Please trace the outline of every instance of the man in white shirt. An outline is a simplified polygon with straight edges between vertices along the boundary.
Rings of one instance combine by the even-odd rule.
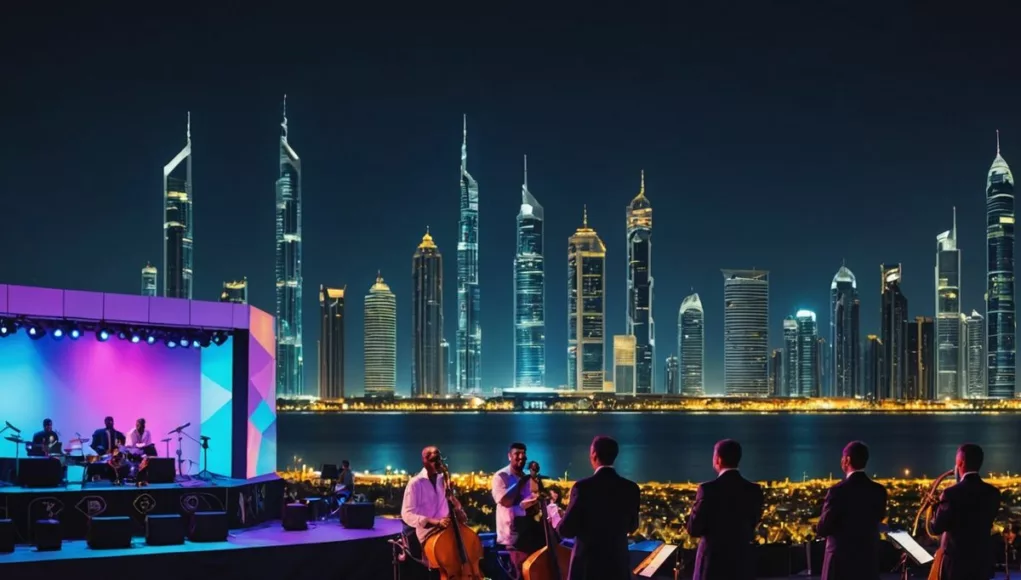
[[[450,511],[446,498],[446,483],[440,469],[441,455],[438,447],[430,446],[422,450],[423,469],[410,479],[404,494],[401,513],[402,520],[409,526],[415,529],[418,540],[424,546],[427,537],[451,525]],[[464,520],[463,511],[457,514],[459,520]]]
[[[124,451],[134,456],[143,455],[145,448],[151,445],[151,432],[146,429],[146,422],[144,418],[139,418],[136,422],[135,428],[128,435]]]
[[[544,545],[543,530],[541,524],[535,520],[535,511],[530,509],[537,503],[538,499],[532,490],[530,474],[523,471],[527,461],[526,447],[523,443],[515,442],[510,445],[508,453],[509,464],[494,474],[491,484],[492,493],[496,506],[496,526],[497,542],[507,547],[517,578],[521,578],[521,566],[530,555]]]

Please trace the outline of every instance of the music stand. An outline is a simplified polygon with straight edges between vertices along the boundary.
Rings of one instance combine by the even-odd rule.
[[[934,557],[911,536],[907,531],[899,530],[889,530],[886,534],[888,539],[899,549],[903,552],[900,563],[902,579],[907,580],[908,576],[908,560],[913,561],[916,565],[923,566],[934,562]]]
[[[203,451],[203,470],[194,478],[214,484],[216,479],[226,479],[225,476],[208,471],[208,453],[210,437],[200,435],[201,442],[200,444]]]

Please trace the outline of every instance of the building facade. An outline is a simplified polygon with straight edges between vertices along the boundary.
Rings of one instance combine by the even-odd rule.
[[[768,384],[768,321],[769,299],[768,272],[763,270],[723,270],[725,315],[724,322],[724,374],[725,392],[727,396],[765,397],[769,395]]]
[[[1011,398],[1015,397],[1016,363],[1016,320],[1014,255],[1015,243],[1015,216],[1014,183],[1010,168],[1000,153],[999,136],[997,131],[997,154],[988,172],[986,194],[987,238],[986,338],[988,366],[987,375],[987,393],[990,398]]]
[[[881,339],[885,349],[884,363],[887,367],[884,377],[887,381],[880,398],[901,399],[905,398],[905,385],[907,378],[907,341],[908,307],[906,298],[901,290],[901,284],[903,272],[901,264],[881,265],[881,279],[882,283],[881,294]]]
[[[799,397],[798,377],[799,359],[799,331],[797,318],[793,315],[788,315],[783,322],[783,359],[780,392],[782,397]]]
[[[456,383],[455,378],[453,374],[455,367],[449,342],[445,338],[441,340],[441,349],[444,366],[444,375],[448,393],[455,387]]]
[[[954,215],[952,228],[938,235],[937,240],[935,275],[935,367],[935,394],[937,398],[958,398],[962,397],[965,378],[963,370],[965,359],[962,347],[961,286],[961,254],[957,244],[956,221],[956,209]]]
[[[376,282],[371,288],[364,301],[365,314],[364,319],[364,386],[365,396],[393,397],[396,385],[396,342],[397,312],[395,296],[379,274]]]
[[[680,394],[687,396],[705,396],[705,339],[704,334],[705,328],[704,309],[697,292],[683,298],[679,311],[678,322],[678,351],[680,355]]]
[[[568,389],[591,392],[602,391],[604,386],[605,286],[605,245],[594,230],[587,225],[587,208],[583,215],[583,224],[568,241]]]
[[[861,374],[860,301],[856,286],[856,278],[846,265],[842,265],[831,282],[830,301],[830,384],[827,395],[840,398],[852,398],[861,395]]]
[[[642,171],[639,192],[629,205],[626,212],[627,240],[627,304],[626,333],[636,337],[636,394],[652,394],[654,390],[655,332],[653,316],[653,302],[654,280],[651,267],[652,207],[645,194],[644,171]]]
[[[240,304],[248,304],[248,288],[247,277],[240,280],[234,281],[225,281],[223,284],[220,299],[221,302],[228,302]]]
[[[885,362],[886,350],[881,338],[876,335],[868,335],[866,339],[864,361],[864,397],[870,400],[878,401],[886,398],[885,394],[888,381],[886,377],[887,369]]]
[[[412,387],[411,392],[413,397],[431,397],[447,395],[447,388],[442,348],[444,323],[443,310],[443,270],[442,257],[428,230],[413,255],[412,274],[413,283],[412,310]]]
[[[192,170],[192,149],[189,111],[186,132],[186,146],[163,168],[164,208],[163,294],[165,297],[193,299],[193,193]]]
[[[304,395],[302,328],[302,220],[301,161],[288,140],[288,125],[285,95],[279,143],[279,176],[276,182],[275,215],[275,259],[276,367],[277,395]]]
[[[522,200],[517,219],[517,248],[514,265],[514,387],[546,387],[545,326],[545,292],[543,243],[544,239],[544,213],[543,208],[529,190],[527,178],[527,155],[524,159],[524,176],[522,188]]]
[[[157,289],[158,269],[151,264],[147,262],[146,266],[141,269],[141,295],[146,296],[157,296]]]
[[[674,355],[667,357],[665,362],[664,385],[664,390],[667,395],[676,395],[680,393],[680,385],[681,383],[679,358]]]
[[[481,376],[482,337],[479,274],[479,185],[467,170],[466,115],[464,119],[460,175],[460,214],[457,253],[457,279],[458,315],[456,339],[456,368],[457,382],[456,389],[458,393],[482,393]]]
[[[618,395],[627,395],[632,396],[636,394],[636,337],[632,335],[614,335],[613,340],[613,362],[614,392]]]
[[[783,349],[774,349],[770,355],[769,370],[769,382],[770,396],[776,397],[787,396],[780,393],[782,390],[783,370]]]
[[[963,346],[965,353],[966,382],[964,396],[968,398],[987,398],[986,383],[987,359],[985,355],[986,342],[985,337],[985,318],[974,309],[970,316],[964,317],[964,334]]]
[[[345,338],[344,333],[345,305],[344,300],[345,288],[333,288],[321,285],[319,291],[320,315],[320,337],[318,342],[319,382],[319,398],[332,400],[345,398],[345,384],[344,380],[345,366]]]
[[[908,400],[933,400],[938,397],[936,392],[935,353],[935,325],[933,317],[918,317],[908,323],[907,338],[906,377],[904,398]],[[954,398],[951,394],[939,398]]]
[[[796,387],[796,396],[800,397],[813,398],[820,396],[820,364],[818,326],[815,312],[807,310],[799,310],[795,316],[797,327],[797,344]]]

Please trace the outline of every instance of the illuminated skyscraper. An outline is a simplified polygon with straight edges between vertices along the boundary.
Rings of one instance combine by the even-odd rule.
[[[191,299],[193,286],[193,217],[192,160],[192,149],[189,111],[186,132],[186,145],[163,169],[164,198],[164,251],[163,258],[164,288],[163,295],[167,297]]]
[[[444,392],[449,393],[456,383],[452,374],[455,368],[455,365],[453,360],[449,342],[445,338],[441,340],[441,349],[444,368],[443,374],[444,376]]]
[[[960,298],[961,253],[957,245],[956,220],[956,209],[954,209],[953,227],[937,236],[937,248],[935,270],[935,397],[940,398],[958,398],[962,397],[965,378],[963,370],[964,354],[961,347],[962,329]]]
[[[985,355],[986,342],[984,334],[986,329],[982,315],[973,310],[971,315],[964,318],[963,347],[965,351],[966,382],[964,396],[968,398],[983,398],[987,397],[986,388],[986,381],[987,359]]]
[[[932,400],[936,399],[935,364],[935,326],[933,318],[919,316],[907,324],[905,366],[906,374],[904,398],[908,400]],[[954,395],[946,395],[941,398],[950,397],[954,399]]]
[[[247,277],[241,280],[235,281],[224,281],[220,299],[221,302],[228,302],[242,304],[248,304],[248,290]]]
[[[704,368],[705,369],[704,311],[700,298],[696,292],[684,298],[679,309],[678,326],[678,350],[680,357],[681,394],[685,396],[704,396],[705,392]]]
[[[664,390],[667,395],[677,395],[680,391],[680,368],[679,357],[672,355],[666,358],[665,365],[665,381]]]
[[[283,105],[283,115],[279,145],[279,177],[276,183],[276,262],[275,266],[276,284],[276,370],[277,392],[278,396],[303,395],[302,311],[301,163],[297,154],[289,144],[285,95]]]
[[[882,289],[881,294],[881,340],[885,349],[883,361],[887,368],[884,374],[886,384],[880,393],[881,398],[901,399],[905,398],[905,384],[907,377],[907,341],[908,307],[907,300],[901,290],[902,268],[900,264],[881,266]]]
[[[395,296],[379,274],[376,282],[371,288],[364,301],[365,312],[364,325],[364,391],[366,396],[393,396],[396,384],[396,340],[397,312]]]
[[[545,387],[545,297],[543,244],[544,240],[544,213],[542,207],[529,191],[527,180],[527,155],[524,159],[524,176],[522,188],[522,200],[517,220],[517,249],[514,266],[514,387]]]
[[[774,349],[770,355],[769,368],[769,382],[770,396],[776,397],[787,396],[782,394],[783,368],[783,349]]]
[[[148,262],[141,272],[142,277],[141,288],[141,295],[146,296],[157,296],[157,279],[158,273],[157,268]]]
[[[636,340],[634,335],[614,335],[613,340],[613,378],[614,392],[618,395],[635,395],[636,361]]]
[[[887,381],[886,377],[887,367],[885,363],[885,356],[886,350],[881,338],[876,335],[867,335],[864,358],[864,397],[875,401],[887,398],[885,392]]]
[[[461,151],[460,186],[460,219],[459,223],[457,296],[458,322],[456,337],[457,377],[457,393],[481,393],[481,344],[482,338],[480,304],[479,269],[479,185],[467,170],[466,115],[463,126],[463,139]]]
[[[568,389],[591,392],[602,391],[604,386],[605,286],[605,245],[594,230],[588,227],[587,208],[583,215],[583,225],[568,239]]]
[[[443,361],[443,270],[442,257],[431,235],[427,231],[413,256],[412,276],[413,282],[412,311],[412,397],[442,396],[446,394],[447,387],[444,373],[445,365]]]
[[[817,322],[815,313],[808,310],[799,310],[796,314],[797,338],[796,396],[814,398],[820,395],[819,381],[820,377],[819,369],[820,363],[818,348],[819,342]]]
[[[768,382],[768,321],[769,299],[768,270],[722,270],[725,281],[724,286],[724,373],[725,391],[728,396],[765,397],[769,395]]]
[[[332,288],[321,285],[319,291],[320,313],[320,333],[318,358],[319,366],[319,398],[332,400],[345,398],[344,372],[345,368],[345,334],[344,330],[345,308],[344,296],[346,288]]]
[[[842,265],[832,280],[830,308],[831,380],[828,395],[833,397],[848,398],[861,395],[860,340],[860,302],[856,287],[856,278],[846,265]]]
[[[987,229],[987,274],[986,307],[988,373],[987,378],[988,396],[992,398],[1011,398],[1015,397],[1016,361],[1016,323],[1014,253],[1015,221],[1014,183],[1010,169],[1000,153],[999,134],[997,130],[997,154],[988,173],[986,195]]]
[[[798,321],[794,315],[788,315],[783,322],[783,339],[784,343],[783,352],[782,379],[780,390],[780,396],[787,397],[799,397],[798,382],[799,345],[798,336]]]
[[[653,317],[653,299],[654,281],[651,270],[652,207],[645,195],[644,171],[641,171],[640,190],[637,195],[630,203],[626,211],[627,234],[627,256],[628,260],[626,333],[636,337],[636,394],[652,394],[654,385],[655,333]]]

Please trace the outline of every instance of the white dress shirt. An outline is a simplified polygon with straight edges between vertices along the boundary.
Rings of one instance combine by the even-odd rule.
[[[442,474],[437,474],[435,485],[431,482],[427,471],[424,467],[420,472],[410,479],[405,491],[402,505],[401,516],[404,522],[415,529],[418,540],[422,543],[434,528],[427,527],[427,519],[442,519],[450,516],[449,508],[445,495],[446,486]]]
[[[128,434],[126,447],[127,447],[126,451],[133,454],[140,454],[143,448],[151,444],[151,432],[146,430],[140,434],[137,429],[134,429]]]
[[[519,502],[511,507],[501,506],[500,501],[506,494],[508,489],[522,478],[513,473],[509,465],[494,474],[491,484],[492,495],[496,504],[496,534],[497,542],[504,545],[513,545],[513,523],[515,517],[523,517],[527,515],[525,509],[521,507],[520,502],[533,497],[530,484],[525,484],[523,489],[519,493]]]

